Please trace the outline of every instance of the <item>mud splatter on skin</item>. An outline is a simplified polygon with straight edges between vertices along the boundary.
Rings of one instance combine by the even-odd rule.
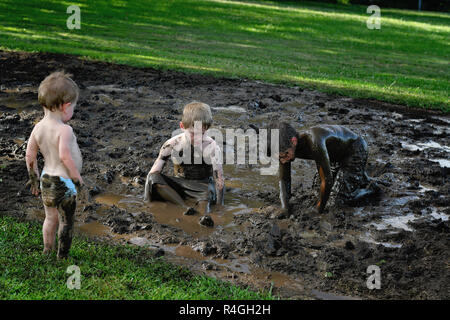
[[[450,254],[449,220],[443,221],[450,213],[450,169],[436,160],[449,158],[449,117],[438,113],[412,109],[381,102],[340,97],[294,87],[265,84],[245,80],[216,78],[82,60],[66,55],[0,52],[3,89],[0,93],[0,190],[3,205],[0,212],[25,218],[42,217],[34,213],[43,209],[41,200],[22,188],[28,178],[25,162],[26,141],[34,124],[43,114],[37,102],[37,86],[53,70],[65,69],[73,75],[82,92],[71,124],[76,133],[85,164],[82,175],[89,188],[80,194],[74,223],[79,230],[101,230],[101,236],[114,241],[124,242],[133,237],[142,237],[164,248],[182,245],[200,253],[205,260],[198,261],[192,256],[187,265],[208,272],[217,272],[220,277],[238,283],[270,288],[271,274],[280,274],[289,279],[275,284],[274,292],[287,297],[318,298],[317,291],[346,296],[368,298],[449,299],[450,275],[448,265]],[[225,207],[210,213],[215,223],[214,229],[198,225],[199,215],[184,218],[181,211],[158,205],[146,207],[141,201],[146,176],[164,143],[179,126],[182,106],[193,100],[205,101],[213,108],[214,127],[224,131],[228,128],[247,130],[250,123],[263,129],[272,118],[290,121],[298,131],[316,124],[337,124],[346,126],[366,140],[369,150],[367,173],[378,181],[383,190],[381,199],[355,207],[335,208],[333,191],[323,216],[311,216],[306,213],[316,204],[318,187],[314,185],[316,167],[312,161],[296,160],[293,164],[291,211],[288,215],[278,213],[279,204],[277,179],[272,176],[261,176],[257,167],[248,165],[224,166],[226,185]],[[366,288],[367,267],[373,264],[379,265],[382,273],[382,289],[371,291]],[[122,195],[121,200],[98,204],[95,199],[100,194]],[[249,280],[252,270],[258,270],[258,280]],[[172,174],[173,167],[167,164],[164,173]],[[39,168],[43,168],[42,158],[38,157]],[[229,106],[239,107],[236,113]]]

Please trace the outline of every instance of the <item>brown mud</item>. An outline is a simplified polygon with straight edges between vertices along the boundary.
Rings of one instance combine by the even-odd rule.
[[[449,117],[439,113],[412,109],[377,101],[355,99],[284,86],[237,79],[227,79],[88,61],[67,55],[0,52],[0,176],[1,214],[14,215],[26,219],[44,219],[42,202],[23,187],[28,179],[24,159],[27,140],[33,126],[44,114],[37,102],[37,87],[44,77],[54,70],[64,69],[72,73],[82,92],[72,122],[84,159],[83,174],[86,186],[80,194],[76,215],[76,232],[116,242],[145,246],[167,256],[170,261],[186,265],[193,270],[251,287],[270,289],[284,298],[325,299],[450,299],[450,164]],[[256,165],[225,165],[226,192],[225,206],[215,208],[211,214],[214,228],[198,225],[200,215],[184,216],[181,209],[166,203],[143,204],[144,180],[162,144],[178,126],[183,105],[194,100],[206,102],[212,107],[215,128],[248,129],[249,123],[262,127],[271,119],[288,120],[301,130],[317,124],[343,124],[365,138],[369,146],[368,173],[379,182],[383,190],[382,197],[351,207],[336,207],[331,200],[322,216],[308,216],[307,211],[317,200],[314,163],[301,160],[293,162],[291,213],[288,217],[279,214],[278,184],[276,176],[261,176]],[[381,268],[381,289],[369,290],[366,284],[370,264]],[[42,170],[42,156],[38,162]]]

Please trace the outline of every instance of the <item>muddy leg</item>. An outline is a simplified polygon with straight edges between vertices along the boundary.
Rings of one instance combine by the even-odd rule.
[[[345,205],[355,203],[359,200],[367,196],[370,192],[370,190],[366,190],[370,180],[365,171],[365,169],[368,157],[367,144],[360,136],[352,145],[352,150],[347,157],[341,164],[342,172],[339,183],[339,190],[336,199],[336,203],[340,205]]]
[[[76,196],[72,196],[63,200],[58,208],[59,214],[60,224],[58,234],[58,258],[67,258],[71,246],[72,240],[74,223],[74,219],[76,206]]]
[[[153,187],[154,187],[156,192],[165,200],[173,203],[183,207],[186,211],[183,213],[187,215],[192,214],[196,212],[193,208],[186,205],[184,201],[181,197],[174,189],[167,185],[158,184],[154,184]]]
[[[369,178],[370,184],[365,188],[358,189],[352,193],[352,200],[356,202],[361,200],[364,198],[368,198],[376,196],[380,194],[381,189],[375,180]]]
[[[58,226],[58,212],[57,208],[53,207],[48,207],[44,205],[45,215],[45,219],[43,225],[43,234],[44,248],[43,253],[46,254],[50,253],[54,249],[55,245],[55,240],[56,230]]]

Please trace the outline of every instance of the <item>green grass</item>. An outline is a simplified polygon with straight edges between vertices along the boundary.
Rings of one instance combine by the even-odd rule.
[[[189,299],[276,299],[270,292],[255,292],[208,277],[196,275],[185,269],[165,262],[163,258],[155,258],[150,250],[131,246],[111,245],[95,243],[75,236],[68,260],[57,260],[55,254],[46,256],[41,253],[43,247],[41,226],[36,223],[22,222],[7,216],[0,216],[0,299]],[[81,273],[81,289],[68,290],[66,283],[70,275],[66,271],[69,265],[78,265]]]
[[[267,1],[225,1],[221,0],[199,1],[188,0],[120,1],[102,1],[0,0],[0,48],[12,50],[40,51],[75,54],[91,58],[138,66],[147,66],[232,77],[244,77],[278,83],[296,84],[301,86],[354,97],[371,98],[413,106],[450,111],[450,67],[450,15],[445,13],[421,12],[381,8],[381,30],[371,30],[366,27],[367,15],[365,6],[350,6],[303,2],[297,3],[275,3]],[[81,9],[81,30],[66,29],[66,7],[77,3]]]

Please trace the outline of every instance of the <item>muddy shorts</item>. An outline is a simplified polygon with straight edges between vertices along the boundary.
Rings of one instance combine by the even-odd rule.
[[[169,176],[159,173],[148,175],[149,182],[148,180],[149,189],[148,191],[150,200],[164,200],[153,189],[154,184],[168,185],[178,193],[183,198],[193,198],[199,201],[207,201],[211,204],[215,204],[217,198],[214,180],[212,176],[204,180],[190,180],[182,178]]]
[[[350,204],[357,196],[360,191],[368,186],[370,180],[366,173],[365,169],[368,156],[367,145],[363,138],[359,137],[352,145],[352,149],[348,156],[341,162],[337,165],[338,171],[335,180],[336,182],[332,190],[336,193],[335,204]]]
[[[77,191],[75,185],[71,179],[67,179],[59,176],[51,176],[42,171],[40,182],[40,185],[43,202],[46,206],[51,207],[59,207],[63,201],[67,202],[76,201]]]

